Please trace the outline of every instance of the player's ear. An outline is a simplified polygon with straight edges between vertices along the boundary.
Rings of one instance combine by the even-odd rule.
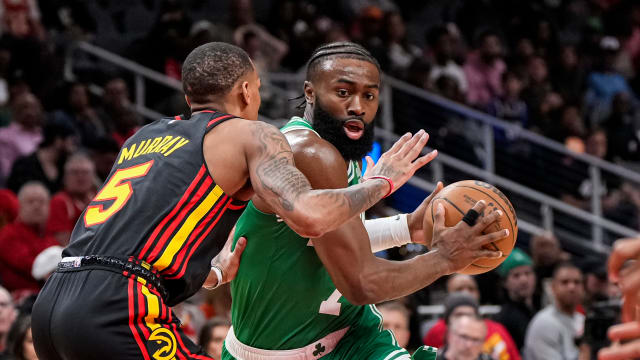
[[[244,101],[245,105],[248,105],[252,99],[251,98],[250,92],[249,89],[249,82],[247,81],[243,81],[241,85],[242,99]]]
[[[305,81],[304,84],[304,96],[307,103],[308,104],[314,104],[315,100],[315,90],[312,83],[309,81]]]

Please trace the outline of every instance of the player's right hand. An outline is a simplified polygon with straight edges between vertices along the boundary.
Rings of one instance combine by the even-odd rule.
[[[441,204],[437,204],[433,229],[432,248],[444,262],[447,270],[447,274],[455,273],[462,270],[480,258],[498,258],[502,256],[502,251],[485,250],[484,246],[492,242],[499,240],[508,236],[509,231],[505,229],[486,234],[481,234],[489,225],[498,220],[503,214],[500,210],[494,211],[485,215],[481,215],[474,226],[470,226],[466,223],[462,221],[452,227],[445,227],[445,207]],[[484,214],[483,210],[487,205],[482,199],[474,205],[473,209],[480,214]]]
[[[430,136],[423,129],[412,136],[408,133],[399,138],[392,147],[381,156],[378,162],[374,165],[370,157],[367,157],[367,170],[363,178],[375,176],[383,176],[389,178],[393,183],[393,191],[397,190],[409,180],[417,170],[431,161],[437,156],[437,150],[434,150],[426,155],[419,157]]]

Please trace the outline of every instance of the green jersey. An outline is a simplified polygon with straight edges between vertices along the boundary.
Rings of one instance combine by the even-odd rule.
[[[245,236],[248,240],[236,278],[231,282],[232,306],[232,321],[236,338],[246,345],[260,349],[281,350],[301,348],[335,331],[346,328],[363,327],[372,328],[377,332],[381,330],[382,318],[374,305],[358,306],[349,303],[336,288],[313,247],[312,241],[298,235],[275,215],[261,212],[250,202],[236,225],[234,245],[240,236]],[[303,129],[315,132],[310,124],[302,118],[293,118],[280,130],[285,133],[289,131]],[[348,167],[349,185],[358,184],[361,176],[358,163],[352,160]]]

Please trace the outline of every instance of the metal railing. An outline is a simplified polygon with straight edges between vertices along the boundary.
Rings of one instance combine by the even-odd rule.
[[[495,149],[493,136],[494,128],[513,129],[514,125],[430,93],[393,78],[385,77],[381,94],[381,127],[377,131],[377,136],[385,144],[390,144],[398,137],[393,132],[393,90],[399,90],[446,108],[468,118],[481,123],[485,158],[482,168],[472,165],[441,152],[437,159],[430,165],[432,180],[442,179],[446,167],[465,172],[474,178],[481,178],[530,201],[538,204],[538,216],[530,216],[531,220],[519,217],[518,221],[520,230],[534,235],[546,231],[553,231],[555,213],[559,212],[589,223],[593,228],[593,249],[600,252],[607,251],[608,247],[602,240],[603,229],[619,236],[637,236],[639,232],[602,217],[600,198],[594,195],[591,200],[592,208],[590,212],[577,208],[543,193],[529,188],[496,174],[494,161]],[[149,80],[178,91],[183,91],[180,82],[149,69],[127,59],[85,42],[79,42],[69,53],[65,67],[65,77],[70,80],[74,79],[73,60],[72,52],[78,50],[130,72],[134,77],[135,110],[147,118],[156,119],[162,115],[146,106],[145,97],[146,93],[145,80]],[[562,154],[582,161],[589,164],[589,174],[594,185],[600,184],[602,169],[634,182],[640,184],[640,174],[594,157],[588,155],[572,153],[560,144],[527,130],[517,129],[522,138]],[[303,76],[299,74],[281,73],[268,73],[269,81],[282,96],[295,95],[301,91]],[[434,182],[416,176],[409,181],[412,185],[425,191],[431,191],[434,187]],[[570,240],[583,246],[588,246],[589,240],[579,236],[567,236]],[[285,86],[274,86],[278,82]],[[100,91],[99,87],[93,86],[96,91]]]

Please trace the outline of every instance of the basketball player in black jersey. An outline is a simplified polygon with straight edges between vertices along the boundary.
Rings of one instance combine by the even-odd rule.
[[[290,147],[282,134],[275,127],[256,120],[260,103],[260,80],[248,55],[237,47],[222,43],[210,43],[194,49],[183,64],[183,87],[193,115],[187,121],[179,117],[161,119],[146,126],[125,142],[107,180],[76,224],[62,262],[46,284],[34,305],[32,330],[36,350],[40,360],[135,359],[209,359],[205,353],[184,335],[170,307],[193,295],[208,279],[213,285],[229,281],[237,269],[238,255],[225,250],[216,260],[219,267],[211,267],[211,261],[220,250],[248,200],[253,196],[261,198],[298,233],[306,237],[317,237],[334,229],[368,208],[406,182],[415,171],[431,159],[426,156],[418,157],[428,138],[423,131],[403,136],[372,169],[370,180],[347,189],[312,190],[308,180],[295,168]]]

